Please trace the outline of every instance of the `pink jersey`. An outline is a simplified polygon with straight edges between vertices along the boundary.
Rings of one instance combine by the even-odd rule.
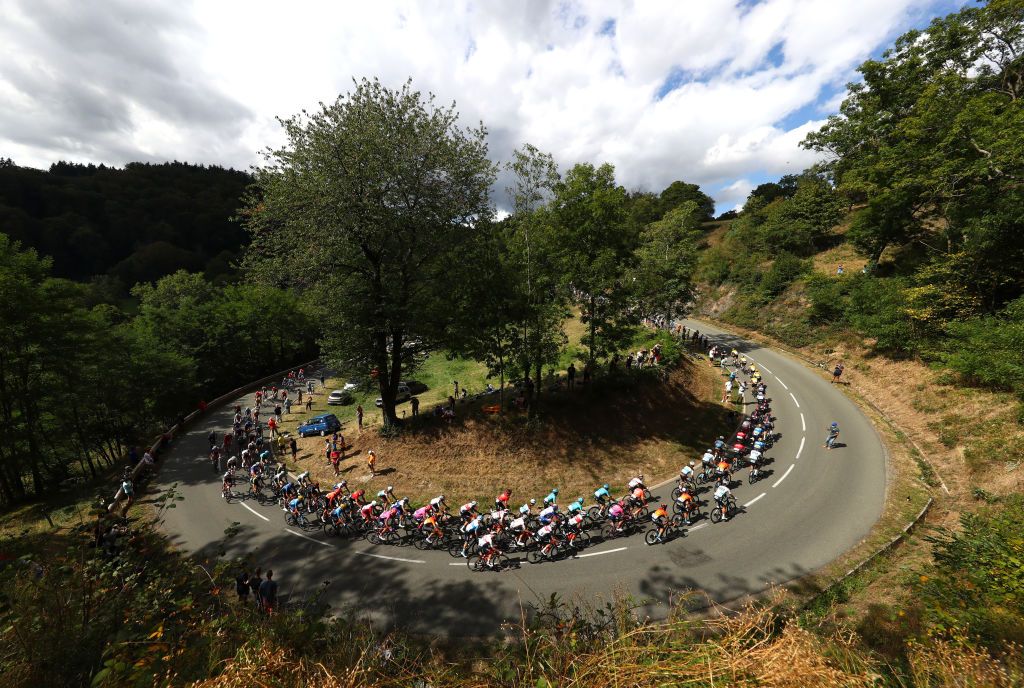
[[[414,512],[414,516],[415,520],[420,521],[424,520],[431,511],[431,507],[425,506],[418,509]]]

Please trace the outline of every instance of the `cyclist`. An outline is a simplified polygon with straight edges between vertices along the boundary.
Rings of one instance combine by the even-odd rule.
[[[608,510],[608,518],[611,523],[614,524],[617,531],[621,531],[625,521],[624,516],[625,514],[624,505],[622,501],[612,503]]]
[[[731,491],[726,485],[721,484],[714,490],[713,497],[716,503],[721,510],[722,516],[722,520],[725,521],[729,519],[727,511],[727,503],[730,496],[731,498]]]
[[[310,472],[308,470],[302,473],[301,473],[296,476],[296,483],[300,486],[304,486],[308,484]]]
[[[442,494],[430,500],[430,505],[439,513],[447,511],[447,504],[445,500],[445,496]]]
[[[371,501],[370,503],[363,505],[360,509],[360,515],[365,523],[370,524],[374,517],[374,511],[377,506],[377,501]]]
[[[556,503],[551,503],[544,508],[539,514],[538,518],[540,523],[544,525],[548,524],[552,520],[554,519],[558,511],[558,507]]]
[[[423,523],[428,517],[435,516],[436,513],[433,506],[428,504],[414,511],[413,516],[414,520],[422,526]],[[435,524],[436,522],[436,516],[435,518]]]
[[[627,487],[630,492],[634,492],[638,487],[642,490],[645,489],[644,481],[644,477],[642,473],[637,476],[633,478],[628,482]]]
[[[288,502],[288,508],[295,519],[297,523],[302,523],[305,519],[301,512],[301,509],[304,505],[304,497],[300,495]]]
[[[695,462],[691,460],[688,465],[684,465],[680,470],[680,485],[690,483],[695,480],[695,474],[694,470]]]
[[[239,460],[238,456],[233,455],[227,460],[226,465],[227,470],[232,471],[232,472],[238,469],[239,465]]]
[[[558,518],[555,514],[551,522],[541,527],[536,534],[536,538],[538,543],[544,542],[541,551],[545,556],[549,556],[553,546],[556,542],[556,530],[558,522]]]
[[[536,504],[536,500],[532,498],[528,502],[522,505],[519,509],[519,514],[524,517],[532,515],[532,509]]]
[[[365,504],[364,498],[365,496],[365,491],[361,488],[349,494],[349,497],[354,504],[361,506]]]
[[[477,502],[473,500],[460,507],[460,516],[466,524],[475,518],[473,517],[478,517],[477,506]]]
[[[489,532],[478,538],[478,548],[482,559],[488,568],[494,568],[493,560],[498,551],[494,542],[495,536],[500,530],[500,526],[497,526],[494,532]]]
[[[748,459],[751,469],[751,475],[755,477],[759,474],[759,464],[762,454],[761,450],[755,448],[751,450]]]
[[[227,470],[222,476],[222,495],[226,498],[234,484],[234,478],[232,470]]]
[[[525,516],[521,516],[515,519],[509,524],[509,528],[515,533],[515,546],[520,547],[525,546],[528,542],[532,534],[527,528]]]
[[[584,497],[579,497],[567,507],[566,513],[571,516],[571,515],[582,512],[584,504]]]
[[[393,490],[393,486],[389,485],[384,489],[377,492],[377,499],[382,505],[386,507],[396,499]]]
[[[428,512],[428,514],[419,525],[420,532],[427,532],[426,541],[431,544],[442,539],[443,539],[443,532],[440,528],[437,521],[437,515],[433,513]],[[432,509],[428,506],[422,508]]]
[[[722,458],[715,467],[716,479],[721,484],[728,484],[731,479],[730,473],[731,469],[729,462]]]
[[[677,498],[677,502],[684,515],[686,526],[691,524],[690,516],[691,512],[695,510],[697,506],[696,500],[690,490],[688,485],[682,486],[680,494]]]
[[[719,436],[714,443],[714,447],[716,451],[721,451],[725,449],[726,443],[723,436]]]
[[[552,504],[557,501],[558,494],[559,490],[556,486],[544,499],[543,502],[545,506]]]
[[[636,486],[632,491],[628,498],[629,502],[631,506],[643,506],[646,502],[646,495],[642,486]]]
[[[661,504],[651,515],[651,519],[657,528],[658,529],[657,540],[659,542],[663,542],[663,540],[667,526],[668,520],[667,504]]]
[[[282,510],[287,510],[287,501],[297,494],[296,486],[292,482],[288,481],[281,485],[280,494],[285,503]]]
[[[832,422],[828,430],[828,434],[825,442],[824,447],[830,450],[834,448],[834,445],[840,433],[838,422]]]
[[[462,529],[464,537],[464,541],[461,553],[464,559],[468,557],[468,549],[473,537],[476,536],[482,527],[482,516],[476,515],[464,525]]]
[[[609,484],[604,484],[594,492],[594,497],[598,504],[603,507],[606,503],[611,498],[609,490]]]

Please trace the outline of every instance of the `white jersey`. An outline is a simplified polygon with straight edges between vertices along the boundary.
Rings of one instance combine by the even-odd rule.
[[[758,463],[761,457],[761,452],[757,449],[752,449],[749,455],[749,460],[752,465]]]
[[[478,546],[481,548],[493,546],[494,533],[488,533],[478,539]]]
[[[434,498],[430,501],[430,505],[436,508],[439,508],[439,505],[444,501],[442,497],[439,496]]]
[[[552,515],[556,513],[556,507],[554,505],[547,507],[541,511],[539,517],[543,519],[551,517]]]
[[[538,530],[537,535],[540,538],[550,536],[553,531],[554,526],[549,524],[550,525],[545,526]]]
[[[716,489],[714,493],[714,498],[717,502],[721,500],[730,494],[729,488],[724,485],[719,485]]]
[[[578,527],[584,522],[584,517],[581,513],[577,513],[568,520],[569,525],[574,527]]]
[[[510,522],[510,528],[514,530],[521,531],[526,529],[525,517],[520,517]]]
[[[709,464],[713,463],[714,459],[714,454],[710,451],[705,453],[702,457],[702,462],[705,464]]]
[[[694,473],[693,469],[689,466],[685,466],[680,471],[681,475],[685,478],[691,478]]]
[[[643,484],[643,479],[636,477],[629,481],[627,487],[632,490],[639,486]]]

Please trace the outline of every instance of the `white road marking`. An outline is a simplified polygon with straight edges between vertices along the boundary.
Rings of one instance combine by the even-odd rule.
[[[791,464],[789,468],[785,472],[772,486],[774,488],[778,486],[789,474],[795,466],[795,464]]]
[[[806,437],[802,437],[801,440],[800,446],[796,454],[795,459],[799,459],[805,444]]]
[[[700,529],[707,526],[707,522],[703,522],[689,529],[689,533]]]
[[[322,546],[332,547],[335,546],[331,543],[320,540],[310,537],[298,532],[292,530],[288,528],[284,528],[285,531],[291,534],[318,544]]]
[[[627,546],[617,548],[603,551],[577,555],[576,558],[580,558],[596,556],[627,550]]]
[[[790,392],[790,395],[794,402],[798,408],[800,407],[799,403],[796,398],[793,394],[794,393]]]
[[[775,376],[777,381],[787,390],[789,389],[787,385],[779,378],[776,376]]]
[[[379,555],[367,552],[354,552],[356,554],[387,560],[418,564],[427,563],[423,560],[415,560],[404,558],[387,556],[385,555]]]
[[[800,415],[802,427],[802,431],[806,433],[806,424],[804,416],[804,415],[801,411]]]
[[[247,505],[243,500],[238,503],[245,508],[258,517],[265,521],[269,521],[269,519],[256,511]]]
[[[765,496],[766,493],[761,493],[760,495],[756,497],[752,500],[743,505],[744,509],[750,506],[758,501]]]

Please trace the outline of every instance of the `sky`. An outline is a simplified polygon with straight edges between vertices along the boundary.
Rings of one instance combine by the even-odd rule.
[[[859,63],[882,52],[899,34],[961,7],[967,0],[628,0],[583,2],[535,0],[340,1],[189,0],[0,0],[0,155],[25,166],[45,168],[57,160],[122,165],[127,162],[177,160],[246,169],[261,162],[260,151],[284,141],[276,118],[315,108],[352,89],[354,78],[375,77],[396,88],[410,78],[416,90],[435,93],[440,103],[456,102],[464,124],[487,126],[491,159],[505,162],[516,147],[528,142],[553,155],[563,170],[578,162],[613,163],[618,181],[628,189],[659,191],[678,178],[699,185],[716,200],[718,213],[740,205],[754,185],[809,167],[817,159],[797,144],[837,109]],[[493,198],[499,207],[508,206],[501,177]]]

